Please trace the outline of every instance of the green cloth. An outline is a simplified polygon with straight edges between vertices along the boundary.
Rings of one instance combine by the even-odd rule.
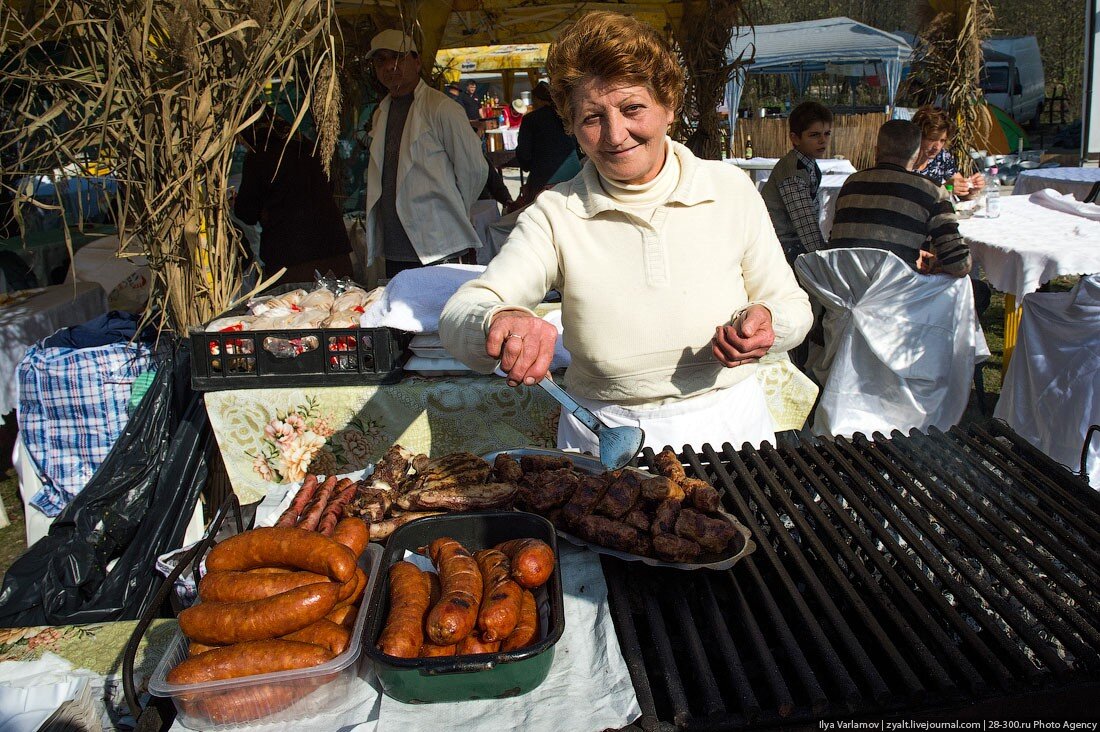
[[[133,383],[130,398],[127,405],[127,413],[132,416],[137,407],[153,382],[156,374],[156,369],[154,368],[140,374]]]

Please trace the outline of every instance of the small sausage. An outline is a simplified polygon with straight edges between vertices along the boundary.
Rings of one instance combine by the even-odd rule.
[[[249,530],[233,536],[221,542],[210,551],[206,559],[206,567],[208,571],[244,570],[268,566],[289,566],[327,576],[341,583],[345,582],[354,575],[356,568],[356,559],[348,548],[325,536],[295,527],[267,527]]]
[[[302,586],[330,581],[327,576],[310,572],[258,573],[251,571],[221,571],[207,573],[198,584],[199,597],[205,602],[243,602],[264,599]]]
[[[317,529],[322,514],[336,488],[337,480],[336,476],[329,476],[322,485],[311,503],[302,511],[297,526],[302,529],[313,531]]]
[[[378,641],[378,648],[388,655],[403,658],[417,658],[424,639],[423,626],[425,614],[429,605],[430,589],[429,573],[424,572],[410,562],[400,561],[391,566],[389,573],[389,588],[390,606],[386,623]]]
[[[505,554],[510,561],[512,576],[518,584],[527,589],[539,587],[547,581],[553,572],[555,557],[552,549],[547,543],[537,539],[517,539],[500,544],[495,548]]]
[[[354,605],[346,605],[344,606],[335,608],[324,618],[330,621],[348,628],[350,628],[354,626],[358,610]]]
[[[190,641],[188,647],[188,656],[192,657],[216,648],[220,648],[224,646],[215,646],[203,644],[194,641]]]
[[[472,633],[467,636],[458,644],[455,655],[461,656],[478,654],[495,653],[499,651],[501,646],[501,640],[489,641],[479,637],[477,633]]]
[[[321,619],[334,608],[341,586],[331,582],[303,586],[265,599],[237,603],[203,602],[183,610],[178,617],[180,629],[190,638],[209,645],[224,645],[275,638],[297,631]]]
[[[685,563],[694,561],[702,553],[702,549],[697,542],[670,533],[662,533],[654,536],[652,541],[654,552],[660,559],[672,562]]]
[[[282,637],[283,640],[304,642],[320,646],[326,649],[334,656],[338,656],[346,650],[350,643],[350,633],[348,629],[341,625],[324,618],[304,628]]]
[[[664,476],[658,476],[653,478],[643,481],[641,485],[642,495],[645,499],[653,501],[659,501],[671,498],[682,501],[685,497],[684,489],[672,480]]]
[[[523,595],[519,620],[516,627],[510,635],[502,642],[500,650],[507,651],[519,649],[527,646],[535,641],[538,633],[538,615],[537,606],[533,594],[528,590],[524,590]]]
[[[683,466],[676,454],[670,449],[666,448],[656,455],[654,461],[655,466],[660,474],[672,480],[677,483],[681,483],[687,476]]]
[[[177,697],[182,709],[193,718],[208,721],[210,726],[234,724],[256,720],[283,710],[311,692],[318,684],[308,679],[299,679],[292,685],[283,686],[275,684],[246,685],[228,690],[201,695],[196,698],[185,694]]]
[[[362,555],[370,539],[370,533],[365,522],[359,518],[348,517],[340,520],[335,527],[333,534],[333,539],[350,549],[356,558]]]
[[[661,534],[672,534],[682,506],[681,501],[674,499],[666,499],[657,506],[655,511],[653,520],[650,527],[650,531],[654,537]]]
[[[344,514],[344,508],[356,494],[356,484],[349,481],[347,486],[337,494],[324,509],[318,527],[319,532],[327,536],[333,536],[336,525]]]
[[[419,655],[421,657],[444,657],[456,655],[457,645],[452,645],[442,646],[426,642],[421,648]]]
[[[309,668],[330,660],[333,656],[328,650],[316,645],[298,642],[275,639],[246,642],[222,648],[216,648],[185,660],[175,667],[167,676],[168,682],[174,684],[192,684],[292,669]]]
[[[438,570],[442,593],[439,601],[432,607],[427,620],[426,630],[431,641],[439,645],[449,645],[460,641],[470,634],[475,625],[483,590],[483,584],[478,564],[466,549],[456,540],[446,537],[440,537],[432,542],[428,549],[428,554]]]
[[[716,513],[720,507],[720,496],[716,489],[705,481],[693,478],[687,478],[680,484],[687,494],[690,502],[694,507],[706,513]]]
[[[518,621],[522,599],[522,589],[510,576],[510,567],[508,558],[502,552],[490,549],[478,552],[474,555],[483,579],[483,593],[477,623],[482,639],[487,642],[498,641],[508,636],[514,629]]]
[[[290,505],[284,512],[277,521],[275,526],[293,526],[297,523],[298,517],[312,498],[318,486],[318,479],[316,475],[312,474],[307,474],[300,489],[293,499]]]
[[[361,598],[367,584],[367,574],[360,568],[356,570],[356,576],[348,583],[354,583],[348,591],[348,584],[343,585],[347,594],[338,599],[336,607],[340,607],[344,606],[357,604]]]

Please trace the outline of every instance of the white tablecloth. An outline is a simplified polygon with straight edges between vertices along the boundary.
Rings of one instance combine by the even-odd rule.
[[[0,424],[4,415],[16,407],[18,399],[16,368],[30,346],[61,328],[85,322],[105,312],[107,307],[106,294],[97,283],[76,283],[54,286],[23,302],[0,308],[0,408]]]
[[[514,128],[499,128],[485,131],[488,134],[501,135],[505,150],[514,150],[518,144],[518,135],[519,127]]]
[[[742,158],[732,158],[725,161],[749,172],[754,181],[759,186],[769,178],[771,171],[780,160],[776,158],[763,158],[755,157],[750,160]],[[857,170],[848,159],[833,159],[818,159],[818,166],[823,176],[827,176],[835,174],[852,174]]]
[[[1075,196],[1078,200],[1083,201],[1096,183],[1100,183],[1100,168],[1081,168],[1068,167],[1062,168],[1040,169],[1020,172],[1013,188],[1013,195],[1028,194],[1048,188]]]
[[[1001,199],[1001,216],[993,219],[975,217],[959,221],[960,231],[969,243],[974,260],[981,266],[991,286],[1020,299],[1054,277],[1100,272],[1100,223],[1032,203],[1025,196],[1008,196]]]

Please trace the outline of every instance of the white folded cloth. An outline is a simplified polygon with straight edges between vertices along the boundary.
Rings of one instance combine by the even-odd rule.
[[[1051,188],[1047,188],[1029,195],[1029,201],[1048,208],[1083,217],[1095,221],[1100,221],[1100,205],[1092,203],[1085,203],[1078,200],[1071,194],[1063,194]]]
[[[485,270],[485,266],[475,265],[448,264],[416,268],[400,272],[387,284],[381,298],[364,312],[360,321],[361,327],[389,327],[415,333],[438,332],[440,315],[446,302],[462,284],[477,277]]]
[[[86,670],[74,670],[72,664],[47,651],[39,660],[25,662],[11,661],[0,662],[0,728],[8,732],[34,732],[56,710],[64,703],[77,697],[96,675]]]

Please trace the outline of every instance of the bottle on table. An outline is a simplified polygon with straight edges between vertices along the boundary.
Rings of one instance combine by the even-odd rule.
[[[994,166],[989,169],[989,173],[984,193],[985,201],[985,216],[992,219],[1000,216],[1000,186],[998,178],[998,168]]]
[[[948,198],[953,204],[957,204],[960,200],[958,196],[954,193],[954,187],[952,183],[946,183],[944,187],[947,193]]]
[[[751,135],[747,135],[745,147],[745,159],[749,160],[753,159],[754,155],[752,142]]]

